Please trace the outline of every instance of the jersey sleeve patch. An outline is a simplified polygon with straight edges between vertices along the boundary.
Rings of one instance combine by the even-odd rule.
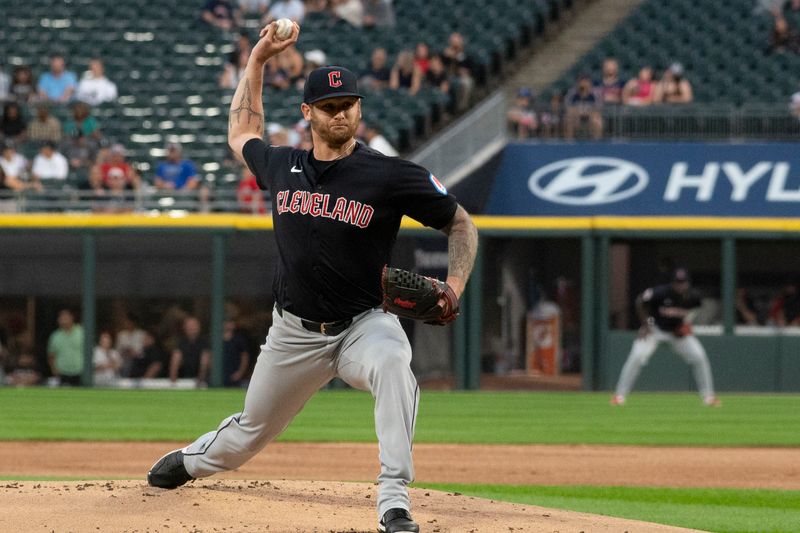
[[[448,195],[447,190],[445,186],[431,173],[429,173],[429,179],[430,181],[438,192],[443,195]]]

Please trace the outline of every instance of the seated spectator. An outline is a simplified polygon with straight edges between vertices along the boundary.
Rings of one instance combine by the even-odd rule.
[[[618,61],[614,58],[607,58],[603,61],[602,68],[602,79],[595,84],[596,91],[600,94],[603,105],[615,105],[622,104],[623,100],[623,92],[625,84],[619,77],[619,66]]]
[[[266,129],[270,146],[292,146],[287,129],[276,123],[269,123]]]
[[[2,120],[0,123],[0,132],[3,138],[10,141],[23,141],[27,132],[27,124],[24,118],[19,104],[15,102],[7,102],[4,106]]]
[[[76,102],[72,107],[72,117],[65,122],[64,127],[64,133],[70,137],[86,137],[96,141],[100,139],[101,135],[98,122],[95,118],[91,116],[89,106],[83,102]]]
[[[736,324],[753,325],[759,325],[758,315],[755,309],[755,303],[752,297],[750,296],[745,288],[737,288],[736,291],[735,305],[736,313]]]
[[[428,86],[438,90],[444,94],[449,94],[449,76],[445,69],[444,64],[440,55],[436,54],[431,57],[429,62],[428,69],[425,75],[425,81]]]
[[[119,376],[119,371],[122,364],[122,359],[118,351],[113,348],[113,338],[109,332],[105,331],[100,333],[97,346],[95,347],[93,355],[94,373],[94,386],[105,387],[112,385]]]
[[[115,143],[109,150],[107,159],[98,161],[92,169],[92,173],[90,178],[93,188],[97,189],[106,188],[111,188],[112,174],[114,174],[114,179],[121,177],[124,188],[129,189],[138,189],[140,185],[140,177],[136,171],[126,160],[126,152],[123,144]]]
[[[32,71],[29,66],[21,65],[15,67],[12,73],[10,92],[11,97],[20,104],[25,104],[29,102],[36,93]]]
[[[797,283],[789,283],[782,288],[777,296],[772,301],[770,305],[769,316],[771,323],[779,327],[796,326],[800,326],[800,294]]]
[[[220,77],[219,82],[219,86],[224,89],[231,89],[235,90],[244,75],[246,67],[251,51],[248,47],[245,49],[240,49],[234,62],[229,61],[225,63],[222,75]]]
[[[108,180],[105,188],[99,191],[95,188],[96,193],[99,192],[94,202],[93,211],[107,213],[123,213],[133,211],[133,199],[127,188],[124,176],[123,171],[118,168],[112,168],[108,174]]]
[[[329,0],[330,9],[335,18],[343,20],[355,28],[361,28],[364,23],[364,7],[361,0]]]
[[[64,57],[59,54],[55,54],[51,56],[50,65],[50,70],[42,75],[39,79],[37,87],[37,91],[41,99],[61,103],[65,103],[71,100],[77,87],[77,79],[74,72],[66,70]]]
[[[685,78],[683,66],[679,63],[673,63],[664,73],[655,96],[659,97],[659,102],[673,104],[691,103],[693,100],[693,91],[690,82]]]
[[[389,87],[394,90],[403,89],[407,91],[409,95],[415,95],[419,90],[421,83],[422,75],[419,69],[415,66],[413,56],[410,51],[403,51],[398,54],[397,60],[390,73],[390,78]]]
[[[67,179],[69,171],[69,165],[66,157],[56,150],[56,146],[53,142],[47,141],[41,146],[39,153],[34,157],[31,173],[34,182],[44,182],[63,181]]]
[[[362,0],[363,6],[363,26],[369,28],[393,28],[396,23],[395,15],[391,0]]]
[[[600,111],[601,105],[600,99],[594,92],[590,76],[586,74],[581,74],[578,79],[577,85],[570,90],[565,97],[566,114],[564,128],[564,139],[574,139],[576,129],[583,123],[587,123],[591,138],[598,139],[602,136],[602,119]]]
[[[84,136],[78,136],[76,137],[69,137],[62,145],[64,154],[68,161],[71,173],[80,178],[82,186],[86,186],[91,185],[91,170],[93,166],[96,152],[96,143],[90,142],[88,137]]]
[[[289,80],[289,85],[297,85],[300,81],[304,81],[304,60],[303,56],[297,49],[294,44],[285,49],[275,58],[281,70],[285,72]]]
[[[143,357],[145,333],[130,316],[127,315],[123,318],[121,326],[116,336],[115,348],[123,360],[120,370],[120,374],[124,377],[130,377],[134,361]]]
[[[246,340],[241,334],[236,331],[234,320],[229,319],[224,322],[223,329],[223,364],[224,386],[229,387],[240,387],[244,385],[248,374],[250,357]]]
[[[11,82],[10,77],[6,71],[5,71],[4,67],[0,62],[0,101],[4,101],[9,99],[10,91],[10,86]]]
[[[288,72],[283,69],[279,61],[275,58],[272,60],[267,62],[264,67],[264,71],[263,83],[264,87],[271,87],[280,90],[284,90],[290,87],[290,77]]]
[[[304,62],[303,71],[299,79],[295,83],[295,87],[300,91],[302,91],[304,87],[305,81],[310,73],[317,68],[327,65],[327,56],[322,50],[314,49],[304,53]]]
[[[298,23],[302,23],[305,15],[305,6],[301,0],[275,0],[273,4],[269,7],[266,17],[262,20],[265,24],[282,18],[286,18]]]
[[[328,10],[328,0],[305,0],[305,10],[306,14],[311,13],[322,13]]]
[[[399,155],[397,151],[383,135],[379,127],[373,123],[367,123],[362,121],[359,125],[357,136],[361,138],[369,147],[387,156],[396,157]]]
[[[45,103],[41,103],[36,106],[36,116],[28,125],[28,139],[34,141],[47,141],[55,143],[60,142],[62,134],[61,122],[55,117],[51,115],[49,105]]]
[[[57,379],[60,385],[80,386],[82,380],[83,362],[84,334],[82,326],[75,321],[75,314],[69,309],[64,308],[58,314],[58,328],[50,335],[47,345],[47,352],[51,375]]]
[[[239,7],[242,12],[247,13],[251,13],[264,15],[266,13],[270,3],[270,0],[238,0]]]
[[[563,110],[563,94],[557,91],[551,94],[549,101],[549,105],[539,113],[539,133],[542,138],[556,138],[561,135],[561,131]]]
[[[211,26],[227,31],[232,31],[237,26],[240,21],[240,14],[237,8],[232,4],[230,0],[207,0],[202,10],[201,19]]]
[[[137,378],[150,379],[159,377],[164,375],[164,371],[167,367],[166,355],[157,341],[155,334],[149,330],[145,330],[143,337],[143,348],[140,356],[133,359],[130,374],[130,378]]]
[[[414,63],[424,77],[427,73],[430,65],[430,51],[428,45],[423,42],[418,42],[415,47],[414,54]]]
[[[537,117],[534,107],[534,98],[533,91],[527,87],[521,87],[517,93],[514,105],[509,108],[507,115],[509,126],[518,139],[526,139],[534,136],[538,126]]]
[[[657,86],[653,79],[653,69],[649,66],[645,66],[640,69],[638,77],[629,80],[626,84],[623,90],[623,102],[625,105],[638,106],[645,106],[650,105],[657,100]]]
[[[0,164],[4,177],[4,187],[11,190],[18,191],[33,187],[26,180],[28,169],[28,162],[26,158],[17,152],[16,147],[13,141],[6,141],[3,146],[2,155],[0,155]]]
[[[155,186],[160,189],[171,190],[190,190],[197,189],[200,183],[195,164],[191,160],[183,159],[181,146],[176,143],[169,143],[167,146],[167,153],[166,160],[160,163],[156,169]]]
[[[443,62],[448,73],[455,111],[463,111],[469,106],[475,84],[474,79],[474,63],[467,53],[463,36],[459,32],[454,32],[449,36],[448,45],[443,52]]]
[[[10,386],[20,387],[38,385],[42,379],[42,375],[35,356],[30,351],[24,351],[12,360],[9,371],[5,378],[5,383]]]
[[[766,50],[767,53],[783,53],[787,52],[794,53],[800,53],[800,37],[796,31],[790,27],[785,17],[779,15],[775,17],[769,44]]]
[[[205,384],[211,355],[208,341],[202,336],[200,323],[197,318],[189,316],[183,321],[183,335],[179,338],[177,346],[173,351],[170,359],[169,372],[169,379],[174,382],[177,378],[192,378],[197,380],[198,384]]]
[[[106,102],[115,101],[118,95],[117,86],[104,75],[104,65],[100,59],[92,59],[89,64],[89,70],[84,73],[78,85],[76,95],[77,99],[92,106],[96,106]]]
[[[242,170],[242,177],[237,187],[237,200],[240,212],[245,213],[262,214],[266,214],[266,206],[263,193],[258,184],[256,177],[249,170],[245,165]]]
[[[391,74],[391,70],[387,65],[387,51],[383,48],[379,47],[374,49],[371,55],[370,64],[368,68],[362,75],[359,83],[367,88],[377,91],[384,89],[388,86]]]

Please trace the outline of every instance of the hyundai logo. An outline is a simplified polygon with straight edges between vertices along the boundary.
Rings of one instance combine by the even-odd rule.
[[[642,191],[648,184],[648,174],[643,168],[629,161],[610,157],[580,157],[561,160],[544,166],[535,171],[529,178],[528,187],[533,194],[545,200],[561,204],[586,206],[617,202],[634,196]]]

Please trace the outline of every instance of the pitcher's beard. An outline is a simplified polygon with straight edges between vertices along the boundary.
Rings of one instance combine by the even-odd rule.
[[[341,124],[344,128],[335,128],[328,127],[320,128],[318,124],[314,124],[312,120],[312,125],[322,139],[324,141],[332,148],[341,148],[344,144],[349,142],[354,136],[357,129],[358,124],[353,125],[347,124]]]

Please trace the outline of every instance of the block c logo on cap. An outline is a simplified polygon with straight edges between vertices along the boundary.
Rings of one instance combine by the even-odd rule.
[[[329,86],[333,88],[339,87],[342,85],[341,76],[341,71],[332,71],[328,73],[329,82]]]

